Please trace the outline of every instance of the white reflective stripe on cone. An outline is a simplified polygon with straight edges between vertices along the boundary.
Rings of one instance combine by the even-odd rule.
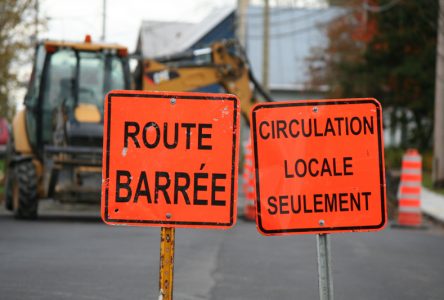
[[[400,186],[411,187],[417,187],[422,185],[420,181],[419,180],[417,181],[411,181],[403,180],[401,184],[400,185]]]
[[[422,160],[421,156],[418,156],[407,155],[403,156],[403,161],[414,162],[421,162]]]
[[[398,194],[398,199],[403,199],[416,200],[420,200],[420,194],[416,193],[402,193]]]
[[[401,174],[405,174],[412,175],[422,174],[422,172],[421,168],[413,168],[415,169],[409,168],[403,168]]]
[[[406,206],[400,206],[398,210],[399,213],[421,213],[421,211],[420,207]]]

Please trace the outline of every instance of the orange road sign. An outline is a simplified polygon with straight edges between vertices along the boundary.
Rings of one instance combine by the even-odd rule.
[[[315,100],[258,104],[253,109],[251,114],[256,187],[256,219],[258,230],[264,235],[278,235],[304,233],[323,233],[357,231],[370,231],[382,229],[386,222],[385,174],[383,149],[382,110],[378,101],[374,99],[340,99],[338,100]]]
[[[104,125],[102,203],[101,211],[104,222],[111,224],[146,226],[177,227],[225,228],[234,226],[236,219],[237,185],[239,137],[239,100],[235,95],[220,94],[124,91],[112,91],[105,98]]]

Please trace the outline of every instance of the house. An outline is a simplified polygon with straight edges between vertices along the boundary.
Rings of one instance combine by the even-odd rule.
[[[313,49],[323,47],[327,42],[324,27],[333,19],[343,13],[344,9],[333,7],[321,8],[271,7],[270,12],[269,91],[276,100],[291,99],[300,99],[321,98],[326,90],[310,90],[306,84],[309,78],[307,59]],[[235,38],[236,12],[235,7],[231,6],[216,10],[199,23],[148,21],[142,23],[137,43],[136,52],[144,57],[158,57],[170,55],[188,50],[202,48],[217,40]],[[262,68],[262,36],[263,6],[250,6],[247,11],[247,22],[245,47],[255,77],[261,82]]]
[[[231,39],[235,37],[235,12],[233,7],[226,7],[215,11],[214,11],[199,23],[175,22],[151,21],[143,21],[139,33],[136,49],[136,53],[145,57],[153,58],[157,57],[170,55],[188,50],[206,47],[214,41],[224,39]]]

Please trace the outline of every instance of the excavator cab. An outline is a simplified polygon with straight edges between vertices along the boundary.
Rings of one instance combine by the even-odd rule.
[[[12,128],[13,141],[8,156],[8,166],[6,190],[6,207],[14,211],[15,217],[32,218],[37,216],[37,198],[54,197],[63,201],[100,200],[102,139],[104,98],[107,92],[114,89],[130,89],[130,80],[127,49],[121,45],[92,43],[88,35],[84,42],[76,43],[52,41],[41,42],[37,45],[33,69],[24,103],[25,108],[15,116]]]

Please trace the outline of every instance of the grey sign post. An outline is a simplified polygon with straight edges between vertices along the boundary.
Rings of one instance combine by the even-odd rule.
[[[317,237],[318,266],[319,288],[320,300],[334,300],[333,281],[331,269],[331,250],[329,236],[326,234],[318,234]]]

